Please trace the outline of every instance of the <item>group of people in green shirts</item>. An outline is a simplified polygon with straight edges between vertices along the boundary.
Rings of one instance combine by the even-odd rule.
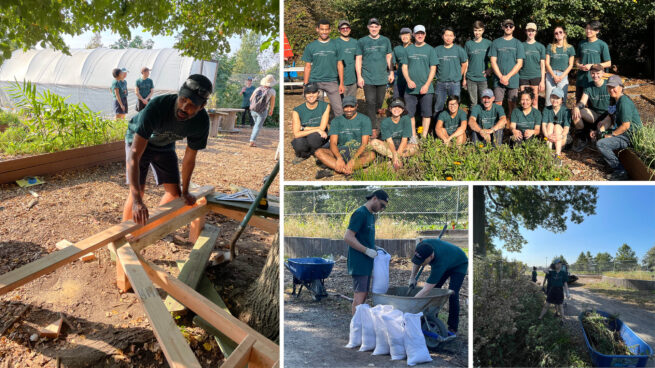
[[[307,46],[303,53],[305,102],[294,109],[292,120],[294,139],[291,144],[300,160],[314,155],[330,169],[345,174],[372,161],[377,153],[390,159],[395,168],[402,167],[402,158],[416,153],[419,136],[425,137],[432,132],[445,143],[464,144],[469,139],[477,144],[502,144],[504,131],[511,134],[509,141],[514,144],[542,136],[559,159],[562,149],[577,136],[572,148],[579,153],[592,141],[612,169],[614,180],[628,177],[613,151],[630,146],[630,134],[641,127],[642,123],[635,105],[623,92],[623,82],[617,75],[604,79],[604,70],[611,65],[609,46],[597,37],[602,24],[591,20],[586,26],[586,39],[575,48],[568,43],[564,26],[555,26],[552,41],[547,47],[535,40],[538,26],[534,23],[525,24],[526,41],[522,42],[513,36],[515,25],[512,19],[502,21],[503,35],[492,41],[483,37],[485,26],[480,20],[473,23],[473,38],[462,47],[455,43],[455,30],[446,26],[442,32],[443,45],[433,47],[425,43],[426,29],[423,25],[400,29],[401,44],[392,49],[390,40],[380,34],[381,25],[377,18],[371,18],[368,23],[369,34],[357,40],[350,37],[350,23],[345,19],[338,23],[340,38],[329,39],[330,23],[322,19],[317,26],[318,39]],[[576,66],[576,105],[570,110],[566,105],[570,71]],[[357,112],[356,88],[363,88],[367,107],[365,115]],[[471,103],[468,113],[459,106],[462,87],[468,91]],[[393,98],[387,111],[381,109],[389,83],[393,85]],[[538,94],[545,91],[545,108],[538,110]],[[320,90],[328,96],[329,105],[319,99]],[[493,76],[492,89],[488,84],[488,76]],[[506,98],[508,110],[507,115],[502,104]],[[415,120],[417,115],[421,117],[420,128]],[[318,176],[331,175],[319,172]]]
[[[110,88],[113,98],[113,108],[116,119],[123,119],[128,111],[127,97],[128,93],[126,78],[128,72],[126,68],[114,68],[112,71],[113,81]],[[135,92],[137,97],[136,110],[137,112],[143,110],[152,97],[154,90],[154,83],[149,77],[151,70],[147,67],[143,67],[141,71],[142,77],[136,80]]]

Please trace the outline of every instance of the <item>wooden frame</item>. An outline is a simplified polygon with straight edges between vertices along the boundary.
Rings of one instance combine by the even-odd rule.
[[[155,242],[169,233],[201,217],[211,210],[204,197],[213,191],[213,187],[202,187],[190,193],[200,200],[193,206],[186,206],[183,199],[179,198],[153,211],[146,225],[140,226],[131,221],[126,221],[74,244],[64,249],[45,256],[38,260],[0,276],[0,295],[5,293],[77,259],[79,256],[108,245],[111,251],[116,254],[117,270],[117,277],[123,277],[125,282],[134,289],[147,314],[156,337],[168,362],[171,367],[199,367],[200,365],[182,335],[154,286],[153,282],[160,286],[173,298],[194,312],[231,340],[238,344],[236,348],[224,362],[223,367],[273,367],[279,367],[279,346],[225,311],[186,284],[142,258],[138,251]]]

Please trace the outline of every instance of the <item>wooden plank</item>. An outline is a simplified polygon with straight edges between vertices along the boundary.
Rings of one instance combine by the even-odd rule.
[[[26,168],[42,166],[72,159],[79,157],[92,156],[96,156],[107,152],[118,151],[122,152],[125,158],[125,145],[124,141],[98,145],[88,147],[82,147],[58,152],[36,155],[23,158],[9,160],[0,162],[0,173],[10,172]]]
[[[205,217],[203,216],[195,220],[190,223],[189,235],[188,242],[195,243],[200,235],[200,234],[204,227],[205,223]],[[206,198],[201,198],[195,203],[200,204],[206,204]]]
[[[154,282],[175,298],[224,334],[230,339],[236,342],[241,343],[249,334],[257,339],[252,354],[249,366],[261,366],[272,367],[279,359],[279,347],[274,343],[250,327],[246,324],[227,313],[215,304],[188,286],[150,262],[146,261],[140,254],[136,254],[142,264],[144,269],[153,282]]]
[[[186,262],[177,262],[180,269],[180,273],[178,279],[191,287],[195,289],[204,273],[207,264],[210,256],[220,232],[220,228],[207,224],[205,228],[199,237],[190,253]],[[170,296],[165,299],[165,305],[170,312],[179,312],[185,309],[183,305]]]
[[[251,352],[254,345],[257,341],[255,337],[248,335],[238,346],[233,352],[225,361],[221,366],[221,368],[243,368],[247,363],[250,359]]]
[[[193,323],[204,329],[210,334],[214,335],[214,338],[225,357],[227,357],[233,352],[237,345],[236,343],[225,336],[225,335],[199,316],[195,316],[193,319]],[[226,312],[231,313],[227,307],[209,279],[203,275],[196,290]]]
[[[218,207],[222,207],[231,209],[240,210],[245,213],[249,210],[251,203],[242,202],[236,201],[228,201],[216,199],[214,195],[208,195],[207,198],[208,203],[214,205]],[[279,206],[269,205],[269,208],[265,210],[258,208],[255,209],[255,214],[261,216],[273,218],[279,218]]]
[[[111,242],[108,244],[108,248],[110,251],[110,253],[116,256],[115,261],[116,265],[116,283],[118,288],[121,293],[124,293],[132,289],[131,285],[127,276],[124,271],[123,267],[121,264],[120,260],[116,255],[117,249],[128,244],[124,237],[115,242]]]
[[[117,255],[121,262],[125,271],[148,317],[150,324],[163,352],[166,357],[168,362],[171,367],[200,367],[200,365],[172,317],[166,308],[157,291],[148,277],[134,251],[131,246],[127,245],[117,249]]]
[[[183,226],[187,225],[193,220],[210,212],[206,205],[197,205],[192,207],[180,214],[161,224],[147,232],[144,233],[137,237],[129,239],[131,246],[138,252],[169,234]]]
[[[264,218],[254,215],[249,219],[248,225],[253,226],[270,233],[273,234],[279,231],[279,223],[273,220]],[[236,220],[241,221],[245,217],[246,213],[238,210],[227,208],[213,204],[208,204],[208,207],[214,212]]]
[[[63,318],[60,317],[60,318],[55,321],[44,328],[39,330],[39,337],[55,338],[59,337],[63,323]]]
[[[0,295],[8,292],[40,276],[48,273],[76,259],[82,255],[100,248],[106,245],[110,242],[115,241],[142,227],[130,220],[128,220],[78,242],[71,246],[59,251],[51,253],[37,260],[0,276]],[[166,215],[174,209],[185,206],[183,199],[179,198],[164,205],[153,211],[145,227]],[[213,191],[213,187],[209,186],[204,186],[190,193],[196,197],[204,196]]]

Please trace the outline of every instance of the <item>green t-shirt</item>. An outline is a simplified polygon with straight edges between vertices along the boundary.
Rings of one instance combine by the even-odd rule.
[[[550,44],[546,49],[547,55],[550,55],[550,64],[551,68],[555,71],[563,71],[568,68],[569,64],[569,58],[576,55],[575,49],[573,46],[569,46],[565,51],[564,47],[557,47],[555,52],[552,51],[552,47]]]
[[[476,82],[482,82],[487,80],[483,72],[487,69],[489,58],[488,52],[492,43],[489,39],[482,38],[480,42],[476,42],[472,40],[467,41],[465,45],[465,50],[468,56],[469,63],[466,75],[467,79]]]
[[[372,85],[387,85],[389,72],[387,68],[387,63],[386,58],[388,54],[392,54],[392,50],[390,41],[387,37],[380,35],[376,40],[368,36],[364,37],[358,40],[356,54],[362,56],[362,74],[365,84]]]
[[[149,78],[144,79],[140,78],[136,80],[136,87],[138,88],[140,96],[143,98],[146,98],[154,87],[154,85],[153,81]]]
[[[309,109],[306,103],[296,106],[293,110],[297,112],[299,116],[301,125],[303,127],[319,127],[321,122],[322,117],[327,108],[328,104],[326,102],[319,100],[317,106],[313,109]]]
[[[426,282],[430,284],[437,284],[446,272],[452,270],[452,272],[466,274],[468,269],[468,259],[465,252],[460,248],[454,245],[439,239],[427,239],[423,241],[429,244],[433,249],[435,255],[434,259],[430,262],[431,272]]]
[[[345,41],[339,37],[340,38],[333,39],[337,46],[338,53],[340,58],[344,64],[344,85],[350,85],[355,84],[357,80],[356,76],[355,63],[355,54],[357,49],[357,45],[358,41],[353,38],[349,38],[349,40]]]
[[[399,62],[408,66],[408,72],[410,79],[416,83],[416,88],[411,89],[407,86],[407,93],[419,96],[421,87],[426,83],[430,72],[430,67],[434,65],[440,65],[434,48],[425,43],[419,47],[413,44],[407,47]],[[429,84],[428,94],[434,93],[434,88],[432,83]]]
[[[183,121],[177,121],[175,113],[178,94],[168,94],[153,98],[140,113],[131,118],[125,137],[126,144],[131,145],[135,133],[144,138],[148,139],[148,147],[155,150],[166,151],[175,149],[175,141],[187,138],[188,147],[195,150],[200,150],[206,147],[209,130],[209,117],[207,112],[203,109],[190,119]]]
[[[457,45],[453,45],[449,48],[446,48],[443,44],[434,49],[438,59],[438,66],[436,76],[438,82],[457,82],[462,80],[462,68],[461,64],[466,62],[468,58],[467,54],[461,46]]]
[[[532,281],[535,282],[537,281],[537,272],[538,271],[534,270],[532,272]]]
[[[365,115],[361,113],[357,113],[353,119],[349,120],[343,115],[334,118],[331,122],[328,135],[338,135],[338,146],[342,147],[352,141],[355,142],[355,146],[359,146],[362,141],[362,136],[368,135],[372,135],[372,129],[371,120]]]
[[[251,85],[250,87],[246,87],[244,92],[243,95],[242,103],[241,107],[243,108],[251,106],[250,105],[250,98],[256,87]]]
[[[625,122],[630,122],[630,127],[628,131],[631,134],[642,127],[642,122],[637,109],[633,101],[626,95],[624,95],[619,98],[617,102],[616,113],[616,117],[615,121],[618,127]]]
[[[388,117],[382,120],[381,125],[381,137],[384,142],[389,138],[392,138],[396,146],[400,144],[402,138],[412,138],[411,123],[411,118],[407,115],[401,115],[398,123],[394,123],[391,117]]]
[[[535,41],[532,45],[526,42],[523,42],[524,49],[525,55],[524,63],[519,73],[519,79],[531,79],[541,77],[541,60],[545,60],[546,56],[546,51],[544,45],[540,43]]]
[[[571,117],[570,110],[564,106],[561,106],[558,112],[555,113],[552,106],[546,106],[542,113],[542,123],[553,123],[559,125],[563,127],[571,127]]]
[[[517,129],[524,133],[527,130],[533,130],[537,126],[541,125],[542,118],[541,114],[537,108],[531,108],[530,114],[525,115],[521,109],[517,107],[512,111],[510,123],[516,123]]]
[[[311,63],[311,68],[309,82],[331,82],[338,81],[337,63],[339,60],[339,56],[335,40],[328,40],[326,43],[316,40],[307,45],[303,53],[302,60],[308,63]]]
[[[599,88],[593,81],[584,89],[584,94],[587,94],[588,98],[587,106],[596,113],[601,114],[607,112],[610,104],[610,96],[606,84],[605,79]]]
[[[611,60],[610,57],[609,47],[604,41],[597,39],[596,41],[592,42],[585,40],[579,44],[577,53],[580,59],[580,64],[595,64]],[[582,86],[584,87],[593,82],[591,78],[590,70],[586,72],[578,71],[576,78],[576,86]]]
[[[564,283],[568,281],[568,273],[562,269],[559,272],[554,270],[550,270],[546,276],[548,280],[548,284],[550,288],[555,287],[563,287]]]
[[[114,79],[112,82],[111,87],[111,92],[114,99],[115,101],[117,98],[115,95],[115,89],[118,88],[121,99],[123,100],[127,98],[128,91],[127,90],[127,84],[125,80],[118,80]]]
[[[352,230],[355,234],[356,239],[363,245],[371,249],[375,249],[375,216],[364,206],[362,206],[354,211],[349,220],[348,230]],[[349,274],[355,276],[370,276],[373,268],[373,259],[361,252],[349,246],[347,265]]]
[[[449,135],[453,134],[461,125],[461,122],[467,120],[467,116],[465,112],[460,108],[455,115],[455,118],[451,117],[449,110],[442,110],[438,116],[438,120],[440,120],[444,123],[443,125]]]
[[[489,57],[497,57],[497,64],[502,75],[507,75],[517,63],[517,59],[525,59],[525,50],[522,42],[515,38],[507,40],[501,37],[493,41],[489,51]],[[511,77],[507,88],[513,89],[519,87],[519,77],[518,73]],[[497,76],[494,75],[494,87],[497,87],[501,85]]]
[[[471,117],[475,117],[478,125],[483,129],[490,129],[494,127],[498,122],[500,118],[506,115],[502,106],[492,103],[492,106],[490,110],[485,110],[483,105],[479,104],[474,106],[471,111]]]
[[[403,76],[402,69],[402,64],[401,60],[405,60],[407,59],[402,56],[407,53],[406,52],[406,48],[402,45],[394,46],[392,60],[392,65],[394,64],[398,64],[397,67],[397,74],[398,82],[400,83],[404,83],[405,81],[404,74]]]

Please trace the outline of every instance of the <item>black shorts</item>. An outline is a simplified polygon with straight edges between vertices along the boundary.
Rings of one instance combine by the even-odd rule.
[[[371,276],[362,275],[360,276],[356,275],[352,275],[353,285],[353,291],[356,292],[370,292]]]
[[[128,112],[128,110],[127,99],[122,100],[124,108],[124,111],[121,107],[118,101],[118,100],[115,99],[114,102],[114,113],[117,114],[127,114]]]
[[[519,85],[522,86],[528,85],[529,86],[537,86],[539,85],[541,81],[541,77],[535,77],[537,78],[527,79],[520,79],[519,81]]]
[[[346,163],[351,160],[351,156],[355,154],[359,148],[360,147],[354,147],[350,145],[346,145],[342,146],[338,146],[339,151],[343,159]]]
[[[564,295],[563,291],[563,287],[559,286],[554,286],[550,288],[549,288],[548,292],[547,299],[546,298],[547,303],[554,304],[558,305],[563,303]]]
[[[137,100],[137,102],[135,108],[135,109],[137,112],[143,110],[145,108],[146,104],[144,104],[141,100]]]
[[[423,95],[415,95],[405,92],[404,97],[407,113],[411,117],[415,117],[417,105],[420,107],[421,113],[421,117],[431,117],[432,115],[433,98],[434,94],[430,93]]]
[[[153,150],[149,144],[148,144],[140,159],[139,166],[139,182],[142,187],[145,183],[149,167],[152,167],[156,185],[167,184],[180,184],[180,174],[178,164],[178,158],[175,150]],[[126,184],[129,184],[129,175],[127,161],[131,146],[126,144]]]

